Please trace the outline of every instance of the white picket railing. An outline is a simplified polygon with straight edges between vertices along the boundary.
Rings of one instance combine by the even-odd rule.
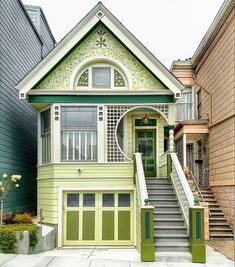
[[[146,200],[148,200],[148,194],[146,184],[144,171],[143,166],[141,153],[135,153],[135,154],[136,172],[135,174],[137,191],[140,207],[142,207],[146,206]],[[149,205],[148,207],[150,207]]]
[[[170,153],[172,162],[172,170],[171,177],[174,188],[176,192],[179,203],[186,223],[187,229],[189,229],[189,207],[190,207],[194,205],[194,198],[191,190],[186,178],[179,161],[177,156],[176,153]]]

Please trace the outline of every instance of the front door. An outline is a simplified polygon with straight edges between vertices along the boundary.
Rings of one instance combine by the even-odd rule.
[[[147,129],[141,130],[143,129],[139,130],[136,130],[136,151],[140,153],[142,153],[143,164],[145,175],[145,176],[149,177],[153,177],[156,176],[156,131],[153,129]]]

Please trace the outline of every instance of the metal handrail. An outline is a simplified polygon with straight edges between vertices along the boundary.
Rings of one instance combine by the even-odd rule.
[[[191,170],[189,170],[191,176],[193,180],[197,190],[198,191],[201,198],[203,202],[207,202],[204,200],[204,196],[203,198],[201,191],[195,178]],[[210,212],[208,208],[208,210],[210,216]]]

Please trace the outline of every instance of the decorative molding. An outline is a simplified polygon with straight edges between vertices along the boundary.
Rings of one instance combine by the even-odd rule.
[[[82,44],[76,49],[39,85],[36,89],[59,89],[66,90],[70,89],[70,78],[77,66],[86,60],[98,57],[106,57],[113,58],[119,62],[126,67],[132,80],[132,90],[137,90],[140,88],[144,88],[147,90],[165,90],[166,88],[149,72],[136,60],[120,43],[113,35],[102,26],[99,26],[91,35],[86,38]]]

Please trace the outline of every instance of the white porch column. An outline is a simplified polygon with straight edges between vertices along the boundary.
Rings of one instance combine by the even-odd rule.
[[[187,157],[186,152],[187,154],[186,149],[186,143],[187,145],[186,140],[186,135],[187,134],[183,133],[183,167],[186,167],[187,165],[187,159],[186,161]]]

